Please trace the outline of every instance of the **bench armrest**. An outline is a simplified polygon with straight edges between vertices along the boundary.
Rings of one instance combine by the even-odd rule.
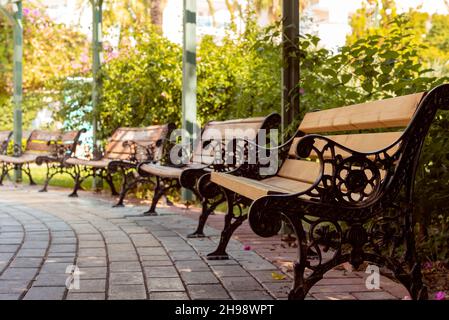
[[[300,139],[296,147],[296,159],[317,158],[320,164],[320,172],[314,184],[307,190],[291,196],[306,195],[317,200],[328,203],[338,203],[346,205],[350,207],[357,206],[361,206],[368,203],[380,196],[383,187],[390,179],[393,175],[397,164],[402,153],[400,146],[403,140],[402,137],[388,146],[376,151],[368,152],[362,152],[353,150],[332,140],[333,139],[320,135],[313,134],[307,135]]]
[[[306,134],[299,129],[294,135],[281,145],[273,147],[266,147],[256,143],[256,141],[239,138],[230,141],[227,150],[230,149],[229,145],[234,146],[233,155],[233,163],[236,163],[236,157],[241,158],[241,163],[233,170],[229,172],[229,174],[247,177],[250,178],[260,180],[267,177],[276,175],[278,167],[272,173],[261,176],[259,173],[261,168],[268,168],[269,162],[265,163],[262,159],[269,159],[272,153],[277,153],[279,159],[282,161],[286,158],[293,142],[295,138],[303,137]],[[237,151],[237,155],[235,149],[238,144],[243,142],[244,148]],[[252,152],[253,156],[249,156]]]
[[[123,142],[123,147],[130,149],[130,161],[137,162],[141,159],[151,161],[155,161],[156,154],[156,150],[162,146],[163,141],[164,140],[160,139],[155,142],[148,145],[144,145],[135,141],[129,140]],[[143,155],[140,158],[139,155]]]

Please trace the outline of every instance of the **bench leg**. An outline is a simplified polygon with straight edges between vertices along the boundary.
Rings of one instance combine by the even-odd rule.
[[[0,176],[0,186],[3,185],[4,178],[7,176],[9,170],[8,169],[6,164],[2,164],[2,170]]]
[[[230,258],[226,252],[227,246],[233,234],[238,227],[247,219],[247,215],[242,214],[236,218],[233,211],[234,207],[234,196],[231,192],[225,191],[228,207],[227,213],[225,217],[225,224],[223,230],[221,234],[219,245],[215,251],[207,255],[207,260],[225,260]]]
[[[119,194],[116,190],[115,185],[114,185],[112,176],[108,171],[104,177],[109,186],[111,191],[111,195],[114,196],[119,196]]]
[[[33,186],[36,185],[35,181],[34,181],[32,176],[31,174],[31,170],[29,165],[28,163],[25,165],[23,165],[20,167],[22,171],[23,172],[28,176],[29,180],[29,185]]]
[[[216,201],[211,204],[209,204],[207,199],[202,200],[202,212],[199,218],[198,225],[196,231],[191,234],[190,234],[186,237],[191,238],[200,238],[205,237],[204,230],[205,225],[209,215],[213,214],[216,207],[224,201],[224,200],[225,199],[221,198],[220,199]]]
[[[139,183],[143,182],[143,180],[141,179],[137,179],[132,182],[128,184],[126,177],[124,177],[124,180],[122,184],[121,189],[119,196],[119,200],[118,201],[113,207],[123,207],[124,205],[124,200],[129,190],[130,190],[136,187]]]
[[[45,179],[43,187],[39,192],[47,192],[49,183],[54,176],[58,173],[58,169],[54,167],[47,162],[46,163],[47,170],[46,173],[46,179]]]
[[[155,211],[158,202],[165,192],[165,187],[164,189],[163,183],[159,177],[156,177],[156,182],[154,190],[154,193],[151,205],[149,210],[145,212],[144,211],[144,215],[150,216],[154,216],[157,215],[156,210]]]
[[[72,174],[71,175],[74,180],[74,186],[73,190],[71,194],[69,194],[69,197],[78,197],[78,191],[81,187],[81,183],[84,181],[81,178],[81,169],[77,166],[76,166],[72,169],[74,169],[74,173]]]

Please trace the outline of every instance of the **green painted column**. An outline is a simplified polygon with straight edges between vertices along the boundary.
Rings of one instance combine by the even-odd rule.
[[[196,58],[196,25],[197,5],[196,0],[183,0],[184,9],[183,22],[183,81],[182,104],[182,128],[188,132],[193,142],[196,140],[198,134],[197,115],[197,81]],[[193,196],[189,191],[183,189],[183,199],[186,201],[192,200]],[[186,143],[186,137],[183,137],[183,143]]]
[[[14,142],[17,146],[19,154],[21,153],[22,143],[22,95],[23,67],[23,27],[22,20],[23,16],[22,9],[22,1],[16,1],[13,5],[14,30],[13,34],[14,42],[14,61],[13,59],[14,67],[14,118]],[[16,182],[20,182],[22,179],[22,173],[20,169],[15,170],[14,178]]]
[[[98,107],[100,102],[101,88],[100,70],[101,68],[102,40],[102,10],[103,0],[91,0],[92,8],[92,79],[93,77],[92,86],[92,127],[93,151],[95,156],[99,150],[98,133],[98,123],[99,113]],[[102,179],[93,179],[93,187],[94,190],[102,188]]]
[[[93,138],[94,148],[99,146],[98,145],[97,137],[98,133],[98,106],[100,102],[101,86],[101,80],[99,74],[101,66],[102,40],[102,8],[103,0],[91,0],[92,6],[92,13],[93,17],[92,26],[92,56],[93,60],[92,69],[93,78],[92,87],[92,106],[93,118],[92,122],[93,130]]]
[[[296,51],[296,46],[299,36],[299,0],[283,0],[283,49],[284,67],[282,72],[283,76],[283,82],[282,80],[283,90],[282,116],[283,118],[283,129],[291,125],[295,118],[299,113],[299,93],[297,89],[297,86],[299,82],[299,57]]]

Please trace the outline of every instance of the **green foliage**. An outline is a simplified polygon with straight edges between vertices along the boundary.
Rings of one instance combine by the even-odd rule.
[[[281,96],[281,58],[279,24],[263,30],[256,25],[253,13],[249,12],[247,18],[248,22],[245,32],[238,38],[229,34],[219,43],[210,36],[204,36],[199,45],[197,57],[198,85],[197,89],[198,117],[201,125],[207,121],[264,115],[274,111],[280,112]],[[137,42],[136,46],[122,48],[118,57],[109,60],[102,68],[103,89],[100,109],[101,137],[106,138],[119,126],[140,126],[170,122],[180,125],[182,82],[182,49],[169,41],[152,28],[136,29],[133,36]],[[59,99],[63,105],[58,114],[59,119],[68,121],[73,128],[91,122],[90,84],[84,81],[77,81],[62,79]]]
[[[420,53],[425,47],[414,42],[414,35],[410,31],[409,20],[404,16],[398,16],[389,23],[389,36],[369,35],[360,38],[355,42],[342,47],[338,53],[334,54],[330,51],[319,46],[319,40],[316,36],[306,35],[301,37],[300,42],[301,58],[300,63],[301,110],[304,112],[316,109],[324,109],[374,100],[424,91],[445,80],[427,76],[430,70],[426,70],[423,66]]]
[[[88,43],[85,36],[80,33],[61,24],[55,24],[35,2],[24,1],[23,18],[24,43],[23,50],[24,58],[23,71],[23,102],[24,128],[28,128],[38,111],[52,101],[56,88],[52,80],[59,77],[66,77],[72,74],[86,69],[89,64],[89,60],[86,54],[88,50]],[[11,104],[13,73],[13,62],[12,58],[13,52],[12,29],[1,16],[0,19],[0,109],[2,113],[0,117],[0,128],[11,128],[13,115]]]

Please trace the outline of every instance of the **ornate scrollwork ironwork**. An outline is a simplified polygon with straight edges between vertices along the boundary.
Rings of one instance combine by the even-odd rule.
[[[266,227],[270,220],[276,225],[282,215],[293,225],[299,244],[299,252],[298,261],[294,264],[295,278],[294,286],[289,297],[293,299],[304,299],[309,289],[323,277],[324,273],[344,262],[349,262],[356,268],[366,261],[389,268],[392,272],[391,276],[400,281],[410,293],[413,299],[423,299],[427,297],[427,291],[422,282],[419,260],[416,253],[413,227],[412,200],[414,178],[423,142],[438,109],[449,110],[449,84],[435,88],[424,96],[409,125],[397,141],[383,149],[369,153],[357,152],[337,143],[329,138],[315,134],[303,136],[296,147],[296,158],[320,162],[320,173],[315,182],[308,190],[291,195],[270,195],[258,199],[250,206],[249,219],[251,228],[259,235],[266,236],[275,234]],[[309,268],[312,272],[306,277],[304,268]]]

